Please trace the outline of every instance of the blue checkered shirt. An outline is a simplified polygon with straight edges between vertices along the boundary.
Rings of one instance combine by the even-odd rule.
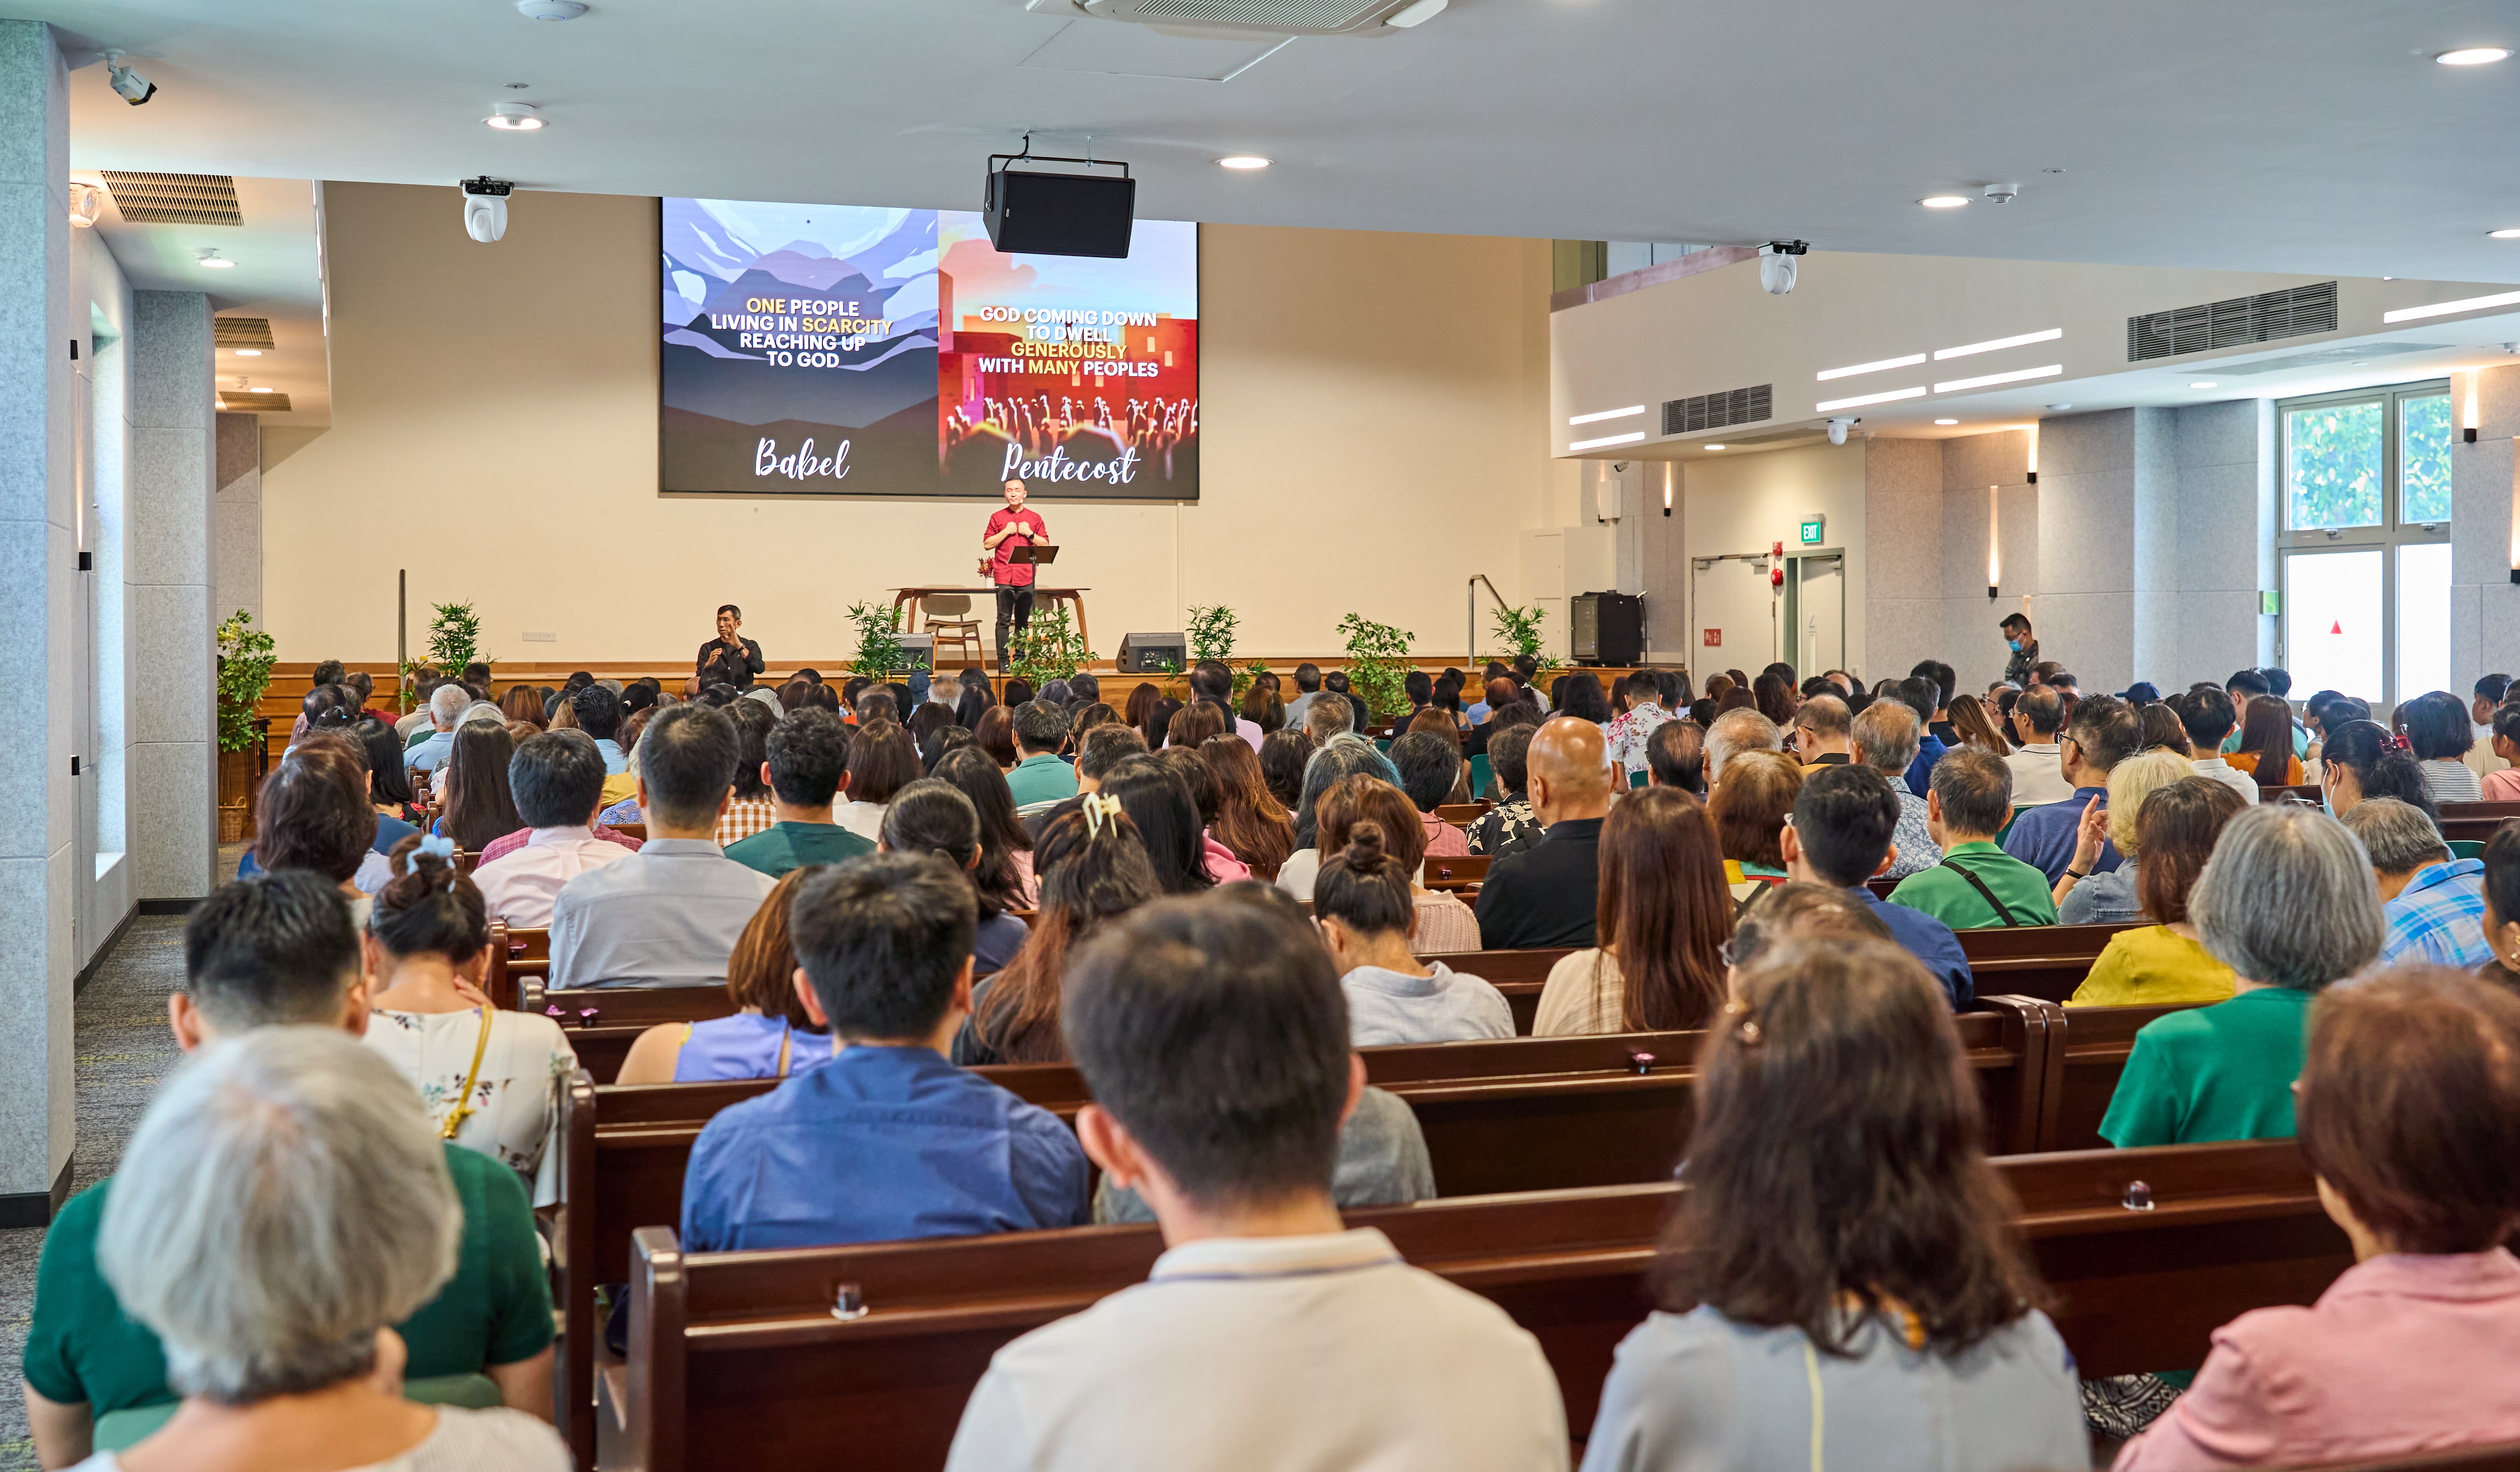
[[[2380,957],[2384,963],[2411,958],[2468,970],[2495,959],[2483,933],[2483,861],[2463,858],[2420,870],[2397,898],[2384,905],[2385,933]]]

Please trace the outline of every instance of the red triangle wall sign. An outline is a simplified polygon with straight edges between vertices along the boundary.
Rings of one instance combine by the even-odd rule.
[[[2341,621],[2337,622],[2332,622],[2330,635],[2341,635]]]

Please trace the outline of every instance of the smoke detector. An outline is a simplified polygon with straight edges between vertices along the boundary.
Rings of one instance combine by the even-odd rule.
[[[1444,11],[1450,0],[1028,0],[1027,10],[1144,24],[1166,33],[1197,38],[1314,35],[1336,36],[1377,36],[1415,27]]]

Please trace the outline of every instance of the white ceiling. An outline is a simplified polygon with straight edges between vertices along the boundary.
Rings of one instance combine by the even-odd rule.
[[[63,26],[66,48],[119,45],[163,91],[146,108],[125,107],[93,65],[71,77],[75,165],[436,184],[486,171],[531,188],[973,208],[985,156],[1034,127],[1045,144],[1095,146],[1137,166],[1142,217],[1585,239],[1732,243],[1798,236],[1819,248],[2509,282],[2520,277],[2520,242],[2488,242],[2486,230],[2520,225],[2520,60],[2466,70],[2434,66],[2433,52],[2482,42],[2520,48],[2520,6],[2501,0],[2374,5],[2365,0],[2130,0],[2082,7],[1987,0],[1721,4],[1698,0],[1462,0],[1417,30],[1376,40],[1298,39],[1226,81],[1093,73],[1099,52],[1118,68],[1156,67],[1177,46],[1183,72],[1227,70],[1213,45],[1024,11],[1020,0],[602,0],[572,23],[528,22],[505,0],[27,0],[17,12]],[[1918,196],[2016,179],[2019,202],[1925,212]],[[494,100],[533,102],[552,123],[539,134],[496,135],[478,122]],[[1212,166],[1228,151],[1267,154],[1277,166],[1243,175]]]

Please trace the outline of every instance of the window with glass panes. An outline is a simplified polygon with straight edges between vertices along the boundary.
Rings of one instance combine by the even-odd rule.
[[[2291,673],[2295,691],[2336,690],[2381,705],[2451,686],[2450,646],[2452,416],[2449,384],[2437,380],[2278,402],[2278,449],[2281,498],[2279,660]]]

